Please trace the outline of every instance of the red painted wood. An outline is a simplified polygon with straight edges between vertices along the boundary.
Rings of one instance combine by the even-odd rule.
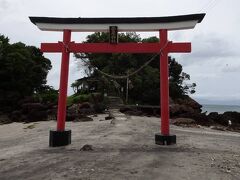
[[[62,52],[62,47],[64,45],[60,42],[58,43],[41,43],[41,51],[44,52],[54,53],[58,53]]]
[[[74,44],[70,44],[70,47],[71,51],[76,52],[80,52],[99,53],[158,53],[161,48],[160,44],[158,43],[119,43],[115,45],[107,43],[78,43]]]
[[[158,53],[159,51],[165,44],[159,43],[121,43],[114,45],[107,43],[76,43],[72,42],[70,43],[69,44],[69,48],[70,52],[81,53]],[[175,43],[169,42],[168,45],[167,49],[171,52],[191,52],[191,43]],[[57,43],[42,43],[41,46],[41,50],[42,52],[46,52],[57,53],[62,52],[62,45],[64,45],[61,42]]]
[[[64,131],[65,129],[66,111],[67,90],[68,83],[69,65],[69,55],[70,53],[65,46],[62,45],[62,49],[61,47],[62,53],[61,71],[60,78],[59,96],[58,103],[58,107],[57,126],[57,130],[60,131]],[[64,30],[63,35],[63,40],[64,44],[68,44],[70,42],[71,36],[71,31],[69,30]]]
[[[168,61],[168,50],[166,49],[164,49],[161,56],[160,57],[160,95],[161,113],[161,134],[164,135],[169,135],[169,83],[168,76],[169,72]],[[167,30],[160,30],[160,40],[162,44],[165,44],[167,41]]]
[[[185,53],[183,52],[187,53],[191,52],[191,43],[174,43],[170,42],[168,45],[169,53],[181,53],[179,52]]]

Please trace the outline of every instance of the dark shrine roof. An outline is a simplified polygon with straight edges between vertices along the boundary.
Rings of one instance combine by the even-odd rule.
[[[116,17],[96,18],[80,18],[82,17],[76,18],[67,18],[47,17],[29,17],[32,23],[37,24],[35,23],[60,24],[110,24],[108,23],[115,24],[135,24],[160,23],[168,23],[175,22],[190,21],[195,20],[199,23],[202,21],[205,15],[206,14],[203,13],[199,14],[195,14],[183,15],[175,16],[155,17]]]

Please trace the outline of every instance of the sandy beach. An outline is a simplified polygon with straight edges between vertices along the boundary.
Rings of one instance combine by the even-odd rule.
[[[240,175],[240,134],[231,132],[212,130],[208,128],[184,128],[171,125],[171,133],[177,135],[177,145],[169,146],[163,146],[155,145],[154,138],[154,134],[159,132],[159,118],[130,116],[126,117],[118,118],[112,123],[109,121],[101,121],[108,115],[103,114],[93,118],[93,122],[67,122],[67,128],[72,130],[72,144],[65,147],[50,148],[48,145],[49,141],[49,130],[54,129],[56,125],[56,121],[39,122],[26,124],[20,123],[13,123],[0,126],[0,180],[23,179],[94,179],[162,179],[207,179],[215,180],[226,179],[239,179]],[[91,145],[93,149],[92,151],[79,151],[86,144]]]

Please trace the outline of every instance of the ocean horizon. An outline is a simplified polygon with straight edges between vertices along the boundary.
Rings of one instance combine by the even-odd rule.
[[[202,104],[202,108],[201,108],[203,113],[206,112],[207,112],[208,115],[211,112],[219,112],[217,113],[221,114],[227,111],[233,111],[240,112],[240,106],[238,105],[222,105],[206,104]]]

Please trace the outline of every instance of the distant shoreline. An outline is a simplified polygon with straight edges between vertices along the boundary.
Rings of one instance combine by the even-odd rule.
[[[221,114],[227,111],[233,111],[240,112],[240,106],[238,105],[222,105],[206,104],[202,104],[203,107],[201,108],[202,110],[202,112],[206,112],[206,110],[208,115],[211,112],[217,112]]]

